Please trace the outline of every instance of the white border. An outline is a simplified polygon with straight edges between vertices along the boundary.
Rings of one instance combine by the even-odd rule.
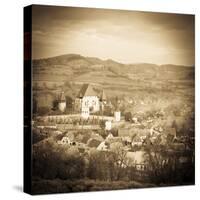
[[[0,115],[0,171],[0,199],[30,199],[34,198],[49,199],[63,198],[74,199],[85,199],[89,200],[100,199],[152,199],[168,199],[196,199],[200,191],[199,182],[200,184],[199,174],[200,169],[199,160],[200,151],[199,136],[199,126],[200,122],[199,115],[199,107],[197,103],[200,102],[199,93],[199,79],[200,75],[199,71],[200,43],[200,33],[199,29],[200,11],[199,0],[169,0],[165,1],[161,0],[67,0],[34,0],[7,0],[1,2],[0,11],[0,46],[1,50],[0,69],[0,87],[1,95],[0,100],[1,104]],[[149,189],[127,190],[120,191],[67,194],[45,195],[34,197],[28,195],[21,192],[21,189],[23,181],[22,177],[23,161],[23,136],[22,132],[23,116],[23,89],[23,41],[23,6],[34,4],[41,4],[71,6],[91,7],[134,10],[149,11],[196,14],[196,186],[159,188]]]

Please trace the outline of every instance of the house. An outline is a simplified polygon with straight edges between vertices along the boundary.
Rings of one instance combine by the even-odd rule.
[[[102,142],[104,140],[102,136],[100,134],[93,132],[92,133],[90,136],[90,138],[98,140]]]
[[[104,108],[103,107],[103,106],[106,102],[106,98],[105,91],[103,90],[100,91],[102,92],[97,92],[100,90],[95,90],[93,86],[89,84],[83,84],[83,85],[78,94],[75,100],[75,107],[76,111],[80,112],[82,117],[84,118],[88,118],[90,114],[90,113],[94,113],[99,111]]]
[[[97,148],[97,150],[102,151],[107,151],[109,147],[109,145],[106,141],[102,141],[104,142],[101,142]]]
[[[153,145],[152,139],[149,137],[147,137],[143,140],[142,145],[149,146]]]
[[[177,139],[176,128],[167,128],[165,131],[166,136],[167,134],[167,138],[169,142],[173,142]]]
[[[133,100],[131,97],[124,97],[124,101],[129,104],[133,104],[134,101]]]
[[[112,126],[112,125],[111,121],[106,121],[105,124],[105,130],[109,130],[107,131],[111,130]]]
[[[85,154],[85,148],[79,147],[78,148],[79,153],[83,154],[84,152]]]
[[[70,140],[68,137],[64,137],[59,141],[56,143],[64,145],[66,144],[70,144],[71,141]]]
[[[138,124],[136,123],[138,123],[138,118],[136,117],[132,117],[133,124],[134,123]]]
[[[157,135],[160,135],[163,130],[162,127],[152,126],[150,129],[150,134],[151,136],[155,135],[159,136]]]
[[[114,137],[112,133],[109,133],[107,137],[106,136],[106,140],[110,138],[113,138]]]
[[[106,142],[108,142],[110,144],[117,142],[122,143],[122,138],[120,137],[109,137],[111,138],[106,138]]]
[[[80,142],[82,142],[84,135],[83,134],[79,134],[75,137],[75,141]]]
[[[124,136],[123,138],[122,136],[122,141],[126,142],[127,144],[131,144],[132,140],[133,139],[129,136]]]
[[[121,112],[119,111],[115,111],[114,114],[115,121],[118,122],[121,120]]]
[[[122,136],[121,137],[125,136],[129,136],[129,129],[127,128],[119,128],[118,131],[118,136]]]
[[[132,146],[142,146],[143,144],[143,140],[137,135],[136,135],[133,140],[132,142]]]
[[[63,133],[61,131],[57,130],[53,132],[55,135],[61,135]]]
[[[76,146],[69,146],[71,147],[67,149],[67,155],[71,156],[75,156],[80,155],[79,148]]]
[[[127,152],[126,156],[130,161],[132,166],[136,168],[136,169],[140,171],[144,171],[147,167],[147,164],[145,156],[145,152],[143,151],[138,151],[134,152]]]
[[[75,137],[73,132],[71,131],[70,131],[65,135],[72,141],[73,141]]]
[[[172,143],[171,145],[172,149],[174,149],[176,151],[182,151],[182,152],[186,150],[186,145],[183,143],[177,142],[179,143]]]
[[[166,145],[167,143],[167,136],[165,134],[161,134],[163,135],[160,135],[160,140],[161,138],[160,145]]]
[[[93,140],[92,138],[88,140],[87,145],[88,147],[93,148],[97,148],[101,142],[100,140],[94,139]]]
[[[84,135],[81,141],[82,143],[87,144],[88,140],[90,139],[90,135],[88,134],[84,134]]]

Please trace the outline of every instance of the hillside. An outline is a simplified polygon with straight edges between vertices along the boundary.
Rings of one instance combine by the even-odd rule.
[[[137,80],[194,80],[194,67],[183,66],[175,65],[160,65],[144,63],[134,64],[125,64],[119,63],[110,59],[108,60],[102,60],[98,58],[90,57],[84,57],[80,55],[74,54],[68,54],[50,58],[35,60],[33,62],[33,80],[36,81],[62,82],[69,81],[81,82],[90,81],[95,83],[99,83],[106,82],[112,84],[116,82],[124,84],[130,84],[130,80],[134,81]]]
[[[159,65],[147,63],[123,64],[110,59],[104,60],[93,57],[86,57],[75,54],[68,54],[49,58],[41,59],[33,61],[33,91],[41,105],[52,104],[53,99],[62,91],[71,98],[75,98],[83,83],[88,83],[102,87],[106,90],[107,97],[111,98],[115,96],[123,96],[134,97],[134,99],[143,99],[148,93],[148,98],[156,96],[156,98],[171,98],[183,96],[194,96],[194,67],[189,66],[169,65]]]

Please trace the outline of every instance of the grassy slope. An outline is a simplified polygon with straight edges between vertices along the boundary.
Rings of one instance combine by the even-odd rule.
[[[124,65],[111,60],[103,60],[96,58],[91,58],[73,54],[66,55],[34,61],[33,79],[34,87],[34,93],[37,92],[37,95],[40,96],[48,92],[52,92],[52,95],[58,93],[63,89],[67,95],[74,97],[77,93],[83,83],[87,82],[99,85],[105,89],[107,96],[113,97],[114,96],[131,96],[135,98],[143,98],[145,91],[146,97],[156,95],[161,97],[167,95],[173,97],[188,95],[194,96],[194,67],[190,67],[171,65],[166,65],[160,66],[153,64],[142,63],[138,64]],[[72,87],[63,84],[67,82],[73,83]]]

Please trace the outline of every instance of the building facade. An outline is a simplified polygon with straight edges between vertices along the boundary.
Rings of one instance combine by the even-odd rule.
[[[79,112],[80,112],[82,117],[87,118],[89,117],[90,113],[94,113],[102,110],[103,108],[103,103],[107,102],[106,101],[105,91],[104,93],[103,89],[100,93],[94,89],[92,85],[88,84],[84,84],[78,94],[75,100],[75,110]]]

